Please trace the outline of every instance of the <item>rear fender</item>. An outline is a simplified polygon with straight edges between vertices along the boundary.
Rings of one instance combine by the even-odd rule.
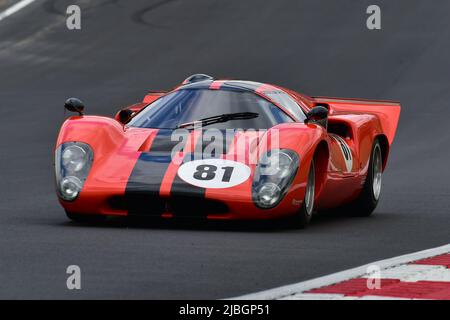
[[[385,135],[388,141],[389,145],[391,145],[394,139],[397,128],[400,115],[401,107],[399,102],[392,101],[376,100],[350,99],[346,99],[327,97],[314,97],[315,102],[327,104],[330,106],[330,116],[342,114],[368,114],[376,116],[380,123],[380,130],[376,133]]]

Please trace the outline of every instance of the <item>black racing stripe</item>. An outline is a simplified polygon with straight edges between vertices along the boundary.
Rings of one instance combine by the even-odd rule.
[[[254,92],[261,86],[264,84],[262,83],[250,81],[234,80],[230,80],[222,83],[219,90],[242,90]],[[209,89],[213,81],[211,80],[204,80],[206,81],[201,81],[190,84],[187,84],[180,87],[179,90],[186,89]]]
[[[206,135],[204,130],[202,137],[197,140],[195,147],[194,152],[185,154],[183,161],[185,163],[190,161],[211,158],[219,158],[228,152],[230,146],[234,140],[234,132],[224,130],[220,130],[220,134],[209,136]],[[200,198],[204,197],[205,189],[191,185],[180,178],[177,174],[172,184],[171,195],[176,196],[183,196],[187,195]]]
[[[176,217],[185,216],[206,217],[209,211],[204,208],[208,204],[205,198],[206,189],[201,187],[194,186],[181,179],[178,174],[177,174],[173,181],[170,193],[170,209]],[[210,158],[220,158],[220,156],[227,153],[231,144],[234,140],[234,133],[229,131],[221,130],[221,135],[215,135],[214,138],[204,135],[196,143],[194,151],[195,152],[186,154],[183,160],[183,163],[195,160]],[[214,154],[216,150],[218,154]]]
[[[234,137],[236,133],[236,130],[214,129],[213,131],[206,128],[202,136],[202,140],[197,143],[195,152],[198,153],[200,152],[200,158],[220,158],[220,155],[227,154],[234,140]],[[207,133],[210,132],[210,134]]]
[[[125,192],[124,207],[128,208],[128,213],[131,215],[135,214],[138,215],[142,214],[157,215],[163,213],[166,209],[166,205],[163,199],[160,198],[159,193],[160,187],[165,174],[171,161],[171,153],[173,149],[180,141],[171,141],[172,130],[160,129],[154,139],[149,152],[143,152],[140,156],[129,178]]]
[[[178,197],[185,197],[204,198],[205,194],[205,188],[198,187],[190,184],[181,179],[177,173],[173,181],[170,192],[170,198],[175,199]],[[184,163],[198,159],[201,159],[196,157],[195,152],[193,153],[188,153],[184,155],[183,163]],[[202,147],[201,143],[198,148]],[[199,142],[196,143],[199,144]],[[197,145],[196,148],[197,151]]]
[[[170,198],[169,202],[170,210],[176,218],[185,216],[206,218],[206,212],[200,209],[205,199],[205,195],[206,189],[189,184],[180,178],[178,173],[173,180],[170,192]],[[195,159],[195,150],[193,153],[186,153],[183,159],[183,163],[191,161]],[[199,139],[196,143],[195,149],[202,148],[201,139]]]
[[[127,209],[130,215],[159,215],[167,211],[171,212],[176,216],[206,217],[208,211],[205,206],[208,204],[205,198],[206,189],[189,184],[176,175],[172,183],[169,199],[162,198],[159,193],[161,184],[171,161],[171,154],[174,148],[180,141],[171,141],[172,130],[160,129],[152,142],[150,150],[141,154],[129,178],[127,185],[123,202],[117,205]],[[221,130],[221,134],[216,134],[211,140],[211,136],[205,135],[196,142],[194,152],[190,152],[184,155],[183,163],[194,160],[213,157],[218,158],[223,154],[227,153],[234,139],[234,132],[231,131]],[[208,152],[214,150],[218,154]]]

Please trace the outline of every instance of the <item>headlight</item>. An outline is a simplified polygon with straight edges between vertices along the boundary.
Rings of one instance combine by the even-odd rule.
[[[273,183],[269,182],[268,183],[262,184],[259,188],[256,193],[257,199],[256,199],[258,204],[263,207],[270,207],[274,205],[278,200],[281,194],[281,190],[280,187]]]
[[[294,178],[299,166],[299,157],[294,151],[285,149],[275,149],[267,152],[260,160],[255,172],[252,187],[253,199],[256,205],[261,208],[273,208],[282,200]]]
[[[83,169],[86,164],[88,159],[86,151],[81,147],[77,145],[72,145],[67,147],[66,147],[62,154],[62,164],[67,171],[74,172],[78,172]]]
[[[61,193],[64,197],[64,198],[69,200],[74,199],[77,197],[82,188],[82,184],[83,184],[78,178],[73,176],[68,176],[70,177],[63,178],[61,181],[60,188]]]
[[[55,156],[55,167],[57,190],[60,197],[67,201],[72,201],[76,199],[81,191],[91,168],[93,160],[93,152],[88,144],[77,142],[67,142],[58,147]]]

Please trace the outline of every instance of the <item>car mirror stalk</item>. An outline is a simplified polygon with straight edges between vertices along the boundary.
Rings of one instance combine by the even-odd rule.
[[[325,106],[318,105],[314,107],[306,114],[305,124],[313,123],[317,123],[325,128],[327,128],[328,120],[328,110]]]

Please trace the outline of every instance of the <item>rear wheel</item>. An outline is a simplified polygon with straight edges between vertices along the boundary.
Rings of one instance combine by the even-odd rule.
[[[360,195],[348,208],[351,214],[355,216],[370,216],[375,209],[378,203],[381,193],[382,181],[383,161],[381,147],[379,141],[375,139],[372,149],[366,181]]]
[[[80,223],[92,224],[93,223],[98,223],[102,222],[106,220],[106,216],[100,215],[80,214],[70,212],[66,211],[66,214],[69,219],[75,222]]]
[[[300,211],[297,216],[297,224],[299,228],[303,228],[308,225],[312,217],[314,211],[315,199],[315,173],[314,160],[312,160],[310,167],[305,193],[305,197],[302,205]]]

